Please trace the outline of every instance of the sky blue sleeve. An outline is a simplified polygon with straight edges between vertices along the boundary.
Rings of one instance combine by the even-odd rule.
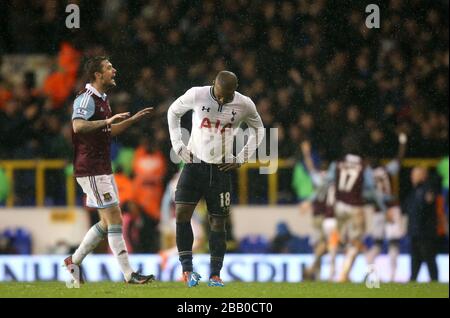
[[[336,162],[332,162],[329,167],[327,174],[327,182],[334,182],[336,178]]]
[[[381,192],[377,191],[375,183],[375,179],[374,177],[372,168],[368,167],[366,167],[364,173],[364,186],[363,195],[365,199],[369,200],[373,200],[381,210],[382,211],[386,211],[387,209],[383,195]]]
[[[76,98],[73,105],[73,109],[72,120],[78,118],[85,119],[83,120],[88,120],[94,115],[95,111],[95,103],[93,98],[89,95],[85,94],[82,94]]]
[[[389,175],[393,176],[398,174],[400,170],[400,164],[398,160],[392,160],[385,166],[387,171]]]
[[[367,190],[371,190],[375,189],[375,181],[372,168],[366,167],[364,171],[364,189]]]
[[[327,182],[327,180],[326,176],[322,176],[320,173],[313,171],[308,174],[310,174],[311,180],[313,184],[316,189],[322,186],[323,186],[323,184]]]

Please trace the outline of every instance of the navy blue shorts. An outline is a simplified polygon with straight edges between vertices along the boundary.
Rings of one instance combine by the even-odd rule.
[[[177,186],[175,196],[175,202],[179,204],[191,204],[196,205],[202,197],[205,199],[208,211],[211,216],[226,217],[230,214],[231,194],[231,171],[225,172],[219,170],[218,165],[205,163],[189,163],[185,165],[181,173]]]

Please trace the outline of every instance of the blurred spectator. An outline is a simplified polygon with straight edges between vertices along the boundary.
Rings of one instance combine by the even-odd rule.
[[[163,181],[166,173],[166,161],[162,153],[155,142],[148,138],[144,137],[136,151],[133,164],[134,178],[135,199],[138,204],[143,207],[146,213],[153,219],[158,222],[160,218],[160,206],[164,189]]]
[[[80,57],[81,53],[75,49],[72,45],[66,42],[63,42],[58,56],[58,69],[47,77],[44,84],[43,90],[46,95],[50,97],[54,108],[62,107],[63,103],[67,100],[74,88],[80,62]]]
[[[7,253],[12,254],[27,255],[31,255],[32,251],[32,238],[31,234],[28,230],[19,227],[14,229],[8,228],[1,233],[0,234],[0,241],[3,237],[3,242],[0,244],[4,244],[4,248],[5,248]]]
[[[309,174],[302,161],[298,161],[295,165],[292,178],[292,186],[295,191],[297,197],[297,201],[300,202],[311,198],[314,192],[314,189],[311,178]]]
[[[155,230],[155,226],[154,221],[149,218],[139,205],[132,201],[128,201],[126,204],[122,205],[123,211],[123,232],[127,247],[130,253],[158,253],[160,244],[159,232]]]
[[[260,235],[248,235],[241,239],[238,251],[241,253],[245,253],[262,254],[270,252],[270,243],[264,236]]]
[[[5,83],[1,76],[0,74],[0,110],[4,110],[3,109],[5,106],[7,101],[9,101],[13,96],[12,92],[6,87],[6,81]]]
[[[413,188],[403,203],[403,210],[408,216],[408,234],[410,238],[411,246],[411,281],[417,281],[417,279],[422,262],[426,262],[431,280],[438,281],[438,273],[436,261],[437,223],[436,200],[436,191],[435,186],[430,179],[427,169],[423,167],[415,167],[411,172],[411,181]]]
[[[270,253],[298,253],[301,246],[301,241],[299,237],[291,233],[290,229],[289,229],[287,223],[281,222],[277,224],[276,234],[271,243]]]
[[[134,202],[142,209],[146,216],[146,229],[154,239],[151,245],[151,252],[159,252],[159,233],[158,226],[160,219],[160,208],[164,190],[164,179],[167,170],[166,165],[166,161],[156,142],[144,136],[141,141],[140,145],[137,149],[134,157],[133,166],[134,177],[133,181],[134,195]]]
[[[9,182],[6,175],[4,171],[0,167],[0,205],[4,203],[5,203],[6,200],[9,193]]]
[[[443,158],[438,165],[437,170],[438,173],[441,178],[442,184],[442,193],[444,201],[445,211],[448,220],[449,206],[449,158],[448,156],[444,158]]]
[[[115,171],[114,175],[119,195],[119,200],[121,204],[122,205],[126,204],[131,201],[134,201],[135,195],[134,196],[134,191],[132,179],[131,179],[124,173],[122,168],[120,167],[115,170]]]
[[[0,255],[4,254],[8,255],[9,254],[15,254],[17,253],[12,244],[12,240],[11,238],[6,236],[2,233],[0,233]]]

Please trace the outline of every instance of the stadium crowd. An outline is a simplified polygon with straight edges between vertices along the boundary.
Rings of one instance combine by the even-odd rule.
[[[71,81],[70,93],[65,100],[58,99],[48,78],[42,87],[37,87],[31,70],[25,74],[22,83],[10,83],[8,73],[0,77],[0,158],[42,157],[47,158],[70,157],[67,125],[74,95],[83,85],[81,64],[85,58],[100,52],[108,53],[118,72],[118,88],[110,92],[111,105],[117,111],[127,109],[133,112],[146,105],[156,106],[159,115],[144,124],[137,134],[150,136],[166,154],[169,142],[163,118],[169,102],[193,85],[208,85],[218,70],[227,69],[235,71],[240,80],[239,90],[253,98],[266,126],[281,129],[280,157],[292,157],[297,155],[299,140],[308,137],[313,139],[323,157],[333,160],[339,156],[342,140],[356,135],[368,152],[380,157],[393,157],[396,147],[396,131],[406,131],[412,140],[407,156],[420,157],[439,157],[448,153],[448,16],[445,1],[390,1],[388,7],[382,9],[381,29],[366,29],[364,8],[355,1],[348,1],[337,7],[326,1],[223,1],[220,5],[214,2],[154,1],[115,1],[80,1],[81,28],[72,31],[64,28],[63,3],[52,1],[14,1],[14,7],[2,2],[4,30],[0,44],[1,55],[42,53],[56,56],[64,40],[70,42],[77,78]],[[120,140],[120,145],[136,147],[140,140],[132,132]],[[25,13],[28,17],[16,18]]]

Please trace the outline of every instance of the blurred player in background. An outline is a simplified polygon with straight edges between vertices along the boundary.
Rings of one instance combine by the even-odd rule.
[[[66,258],[64,262],[75,281],[81,281],[81,277],[73,267],[79,267],[86,256],[93,251],[100,241],[107,237],[109,245],[118,263],[127,283],[136,284],[143,284],[154,280],[154,275],[141,275],[134,271],[129,262],[128,253],[122,233],[122,216],[119,201],[117,187],[112,173],[110,144],[111,138],[120,134],[133,124],[150,114],[152,108],[145,108],[130,118],[130,113],[121,113],[113,115],[105,92],[116,86],[115,77],[117,72],[106,56],[98,56],[89,60],[86,66],[90,82],[85,87],[77,96],[73,105],[72,123],[73,131],[72,137],[74,149],[74,174],[78,183],[82,188],[87,197],[86,206],[98,209],[101,220],[88,231],[80,245],[73,255]]]
[[[253,155],[264,138],[264,127],[261,119],[252,100],[236,91],[238,83],[235,73],[221,70],[216,77],[212,86],[196,87],[191,88],[171,105],[168,111],[168,120],[172,145],[175,152],[186,162],[177,185],[175,198],[177,223],[176,238],[184,279],[188,287],[197,286],[201,277],[193,269],[192,258],[193,233],[191,223],[191,219],[196,206],[201,198],[205,198],[209,215],[210,232],[209,239],[209,244],[211,256],[209,287],[224,287],[220,274],[226,250],[226,220],[230,212],[231,194],[231,170],[239,167]],[[233,136],[238,133],[241,122],[245,122],[250,128],[250,135],[246,144],[240,153],[233,157]],[[190,139],[187,147],[183,144],[180,122],[182,116],[192,109],[192,130]]]
[[[168,183],[162,200],[161,209],[161,219],[159,225],[164,249],[160,251],[162,270],[166,267],[168,259],[173,256],[178,254],[178,250],[176,244],[176,220],[175,197],[176,188],[181,172],[177,172]],[[192,248],[193,252],[200,251],[204,244],[204,238],[205,234],[203,229],[202,218],[199,214],[199,210],[201,205],[201,202],[196,210],[197,213],[193,214],[191,221],[193,231],[194,239]]]
[[[305,141],[301,143],[301,148],[305,164],[310,174],[315,190],[315,194],[311,200],[303,201],[300,206],[301,214],[313,210],[313,232],[311,238],[311,244],[314,248],[314,259],[312,263],[303,273],[304,280],[318,280],[320,277],[322,258],[327,252],[330,253],[330,271],[329,280],[332,281],[335,275],[335,260],[339,245],[339,235],[337,229],[337,223],[334,216],[335,194],[335,186],[333,182],[328,180],[326,170],[322,171],[317,171],[314,165],[311,154],[311,145],[309,141]]]
[[[378,162],[375,164],[373,173],[377,191],[382,197],[387,210],[383,210],[378,205],[374,205],[373,226],[371,233],[374,240],[374,244],[370,250],[366,253],[366,260],[369,266],[373,266],[376,257],[381,253],[385,238],[389,243],[389,249],[388,253],[390,257],[391,273],[390,280],[394,282],[396,272],[397,260],[400,250],[399,245],[399,241],[404,235],[404,228],[402,222],[402,215],[398,200],[393,193],[392,178],[398,175],[400,168],[400,164],[406,153],[407,135],[403,133],[399,135],[399,147],[398,156],[385,165]]]
[[[445,230],[447,237],[449,234],[449,218],[448,220],[449,214],[449,179],[450,181],[449,172],[449,156],[444,157],[439,163],[437,167],[437,172],[441,179],[442,183],[442,196],[444,201],[445,223]]]
[[[411,170],[410,179],[413,187],[408,194],[402,204],[403,212],[408,215],[408,233],[410,241],[411,265],[411,273],[410,280],[416,283],[423,261],[427,264],[429,274],[431,281],[438,281],[439,276],[436,258],[437,222],[436,204],[437,188],[435,181],[429,174],[428,168],[424,166],[416,166]]]
[[[335,210],[341,242],[346,245],[346,253],[342,271],[338,279],[341,282],[347,282],[356,257],[363,248],[363,237],[365,233],[366,220],[363,207],[366,200],[374,200],[384,207],[382,199],[377,193],[372,169],[364,163],[362,157],[358,155],[359,151],[354,140],[349,140],[344,145],[347,154],[340,160],[330,165],[329,172],[329,178],[334,181],[336,189],[336,199]]]

